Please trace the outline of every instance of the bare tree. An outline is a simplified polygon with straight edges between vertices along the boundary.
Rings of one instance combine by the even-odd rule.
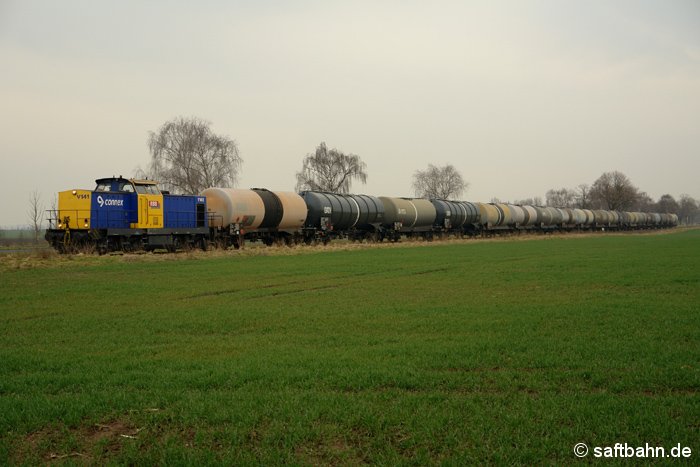
[[[679,209],[679,204],[672,195],[668,194],[663,194],[660,198],[656,204],[656,208],[658,212],[665,213],[677,213]]]
[[[39,235],[43,221],[42,217],[43,213],[43,204],[39,193],[36,189],[30,194],[29,203],[29,207],[27,214],[34,232],[34,242],[38,244]]]
[[[590,191],[591,187],[587,184],[579,184],[576,190],[576,202],[575,207],[582,209],[589,209],[591,206]]]
[[[538,206],[542,206],[544,205],[541,197],[537,196],[533,197],[519,200],[515,200],[513,204],[520,205]]]
[[[700,207],[698,201],[693,198],[687,194],[682,194],[680,197],[678,214],[680,222],[687,225],[696,222],[697,217],[700,212]]]
[[[313,154],[307,154],[303,161],[302,170],[296,174],[297,183],[296,187],[297,191],[323,191],[337,193],[349,193],[353,178],[365,184],[367,179],[366,165],[357,154],[346,154],[334,148],[329,150],[325,142],[321,142]]]
[[[576,193],[572,190],[565,188],[557,189],[550,189],[546,194],[546,198],[547,206],[566,208],[570,208],[574,207],[576,198]]]
[[[652,212],[657,211],[656,204],[652,198],[645,192],[639,192],[636,200],[632,207],[635,211],[648,212]]]
[[[214,134],[210,128],[210,123],[195,117],[189,118],[178,117],[167,122],[156,132],[150,132],[148,142],[151,158],[149,175],[160,182],[162,187],[177,193],[198,193],[209,187],[231,187],[235,185],[237,176],[243,161],[239,154],[236,142],[228,137]]]
[[[440,167],[429,164],[427,169],[423,171],[416,171],[413,176],[412,186],[415,194],[418,197],[432,199],[452,199],[460,197],[463,192],[467,189],[469,184],[464,181],[460,173],[450,164]]]
[[[637,200],[638,194],[638,190],[631,182],[627,176],[618,171],[604,173],[594,182],[590,190],[590,194],[593,205],[603,209],[614,210],[626,210],[633,206]]]

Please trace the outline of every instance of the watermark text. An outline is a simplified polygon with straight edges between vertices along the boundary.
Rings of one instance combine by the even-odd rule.
[[[594,446],[590,448],[586,443],[579,443],[574,446],[573,450],[576,457],[583,458],[590,454],[596,458],[689,458],[693,455],[691,448],[687,446],[683,446],[679,443],[672,447],[654,446],[647,443],[643,446],[631,445],[627,443],[618,443],[608,446]]]

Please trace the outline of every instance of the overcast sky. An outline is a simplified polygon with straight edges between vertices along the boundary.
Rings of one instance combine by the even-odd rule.
[[[394,196],[411,196],[411,174],[429,164],[453,164],[471,184],[463,198],[474,201],[511,200],[544,195],[548,189],[591,183],[604,171],[619,170],[655,199],[663,194],[700,196],[700,1],[684,1],[396,1],[71,1],[0,0],[0,141],[2,226],[26,224],[29,193],[38,188],[47,204],[55,191],[93,187],[96,177],[133,174],[137,167],[148,167],[147,135],[175,116],[195,116],[211,121],[213,130],[237,140],[244,161],[239,186],[293,190],[303,157],[320,143],[359,155],[367,163],[368,184],[353,184],[352,192]]]

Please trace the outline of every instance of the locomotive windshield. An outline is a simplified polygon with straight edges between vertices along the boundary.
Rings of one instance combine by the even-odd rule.
[[[128,181],[124,180],[106,180],[98,182],[97,186],[95,191],[100,192],[134,192],[134,187],[132,183]]]
[[[155,182],[142,180],[134,180],[114,177],[116,178],[110,178],[100,179],[96,181],[97,185],[94,191],[101,192],[116,192],[127,193],[150,194],[157,195],[161,194]]]
[[[155,184],[138,184],[137,183],[136,188],[137,193],[142,194],[160,194],[159,190]]]

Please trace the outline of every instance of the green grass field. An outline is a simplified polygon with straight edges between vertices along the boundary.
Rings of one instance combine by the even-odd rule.
[[[194,254],[133,257],[98,257],[43,261],[38,267],[2,268],[0,286],[0,464],[74,463],[199,464],[463,464],[468,463],[567,464],[576,462],[573,445],[608,446],[619,443],[691,447],[690,463],[698,463],[700,450],[700,229],[669,234],[572,236],[520,241],[478,241],[336,251],[304,249],[301,254]]]

